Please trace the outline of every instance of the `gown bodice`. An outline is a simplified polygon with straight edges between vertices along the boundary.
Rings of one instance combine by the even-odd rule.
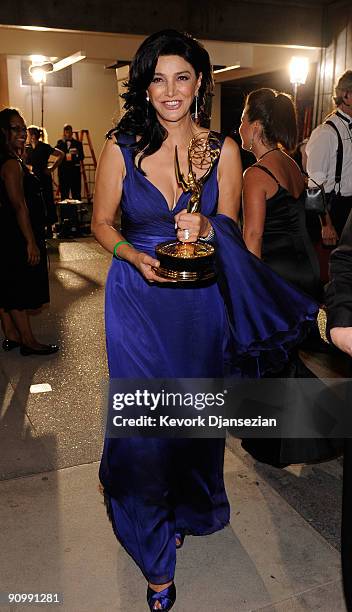
[[[304,221],[304,210],[303,206],[302,195],[295,199],[286,189],[279,185],[276,193],[266,201],[266,215],[264,233],[264,238],[267,243],[270,243],[270,238],[277,235],[288,236],[295,238],[302,235],[305,226]]]
[[[128,145],[133,142],[133,138],[119,136],[119,143],[125,163],[126,173],[123,183],[123,190],[121,202],[121,233],[138,248],[145,250],[154,256],[155,246],[160,242],[168,240],[174,240],[176,236],[174,216],[186,207],[191,194],[182,192],[175,206],[171,211],[163,194],[137,167],[133,158],[133,149]],[[206,217],[216,214],[218,196],[217,169],[218,159],[214,165],[210,174],[205,182],[201,197],[201,211]]]
[[[294,198],[286,189],[279,185],[276,193],[266,201],[266,215],[264,229],[262,251],[262,257],[265,262],[274,250],[282,246],[293,249],[295,253],[304,252],[307,248],[307,241],[309,241],[305,223],[305,214],[303,198],[303,193],[298,198]]]

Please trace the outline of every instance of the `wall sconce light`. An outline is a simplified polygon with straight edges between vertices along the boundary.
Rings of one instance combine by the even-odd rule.
[[[296,105],[297,99],[298,85],[305,85],[308,74],[309,68],[309,62],[308,58],[299,56],[293,56],[290,62],[289,69],[290,77],[290,81],[294,87],[294,101]]]

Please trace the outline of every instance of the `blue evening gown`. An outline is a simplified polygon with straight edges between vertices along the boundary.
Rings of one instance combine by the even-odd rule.
[[[287,284],[265,265],[247,251],[236,224],[224,215],[216,215],[218,192],[216,164],[204,186],[202,197],[202,213],[210,217],[216,233],[219,274],[219,281],[207,286],[186,286],[149,284],[134,266],[123,260],[113,259],[106,284],[106,328],[108,363],[111,378],[211,378],[229,375],[257,377],[281,367],[287,361],[289,349],[299,342],[316,316],[316,304]],[[176,559],[175,532],[196,535],[209,534],[223,528],[229,522],[229,506],[223,482],[224,439],[209,439],[106,438],[100,469],[100,478],[105,491],[115,535],[151,583],[160,584],[173,579]],[[175,239],[174,215],[186,207],[189,195],[183,193],[172,212],[161,192],[135,167],[131,148],[124,146],[132,139],[118,136],[126,167],[121,206],[123,236],[138,249],[155,257],[155,246],[160,242]]]

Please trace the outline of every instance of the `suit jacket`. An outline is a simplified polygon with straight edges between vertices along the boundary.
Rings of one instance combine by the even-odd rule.
[[[330,276],[331,280],[326,287],[327,325],[327,334],[330,340],[330,330],[334,327],[352,327],[352,211],[349,216],[342,234],[338,247],[332,252],[330,262]]]
[[[58,140],[56,147],[65,153],[65,157],[62,163],[59,168],[66,164],[70,165],[79,165],[82,160],[84,159],[83,146],[81,142],[73,138],[69,141],[71,146],[68,146],[68,141],[64,139]],[[78,153],[72,154],[72,158],[69,162],[66,156],[72,149],[76,149]]]

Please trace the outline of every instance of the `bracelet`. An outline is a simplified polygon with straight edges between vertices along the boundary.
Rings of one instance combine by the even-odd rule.
[[[128,241],[124,240],[123,240],[116,243],[113,250],[113,254],[115,258],[122,259],[117,253],[117,250],[121,245],[126,244],[132,246]]]
[[[213,240],[215,236],[215,232],[213,227],[211,225],[211,227],[208,233],[205,237],[199,237],[199,241],[200,240],[204,242],[209,242]]]

